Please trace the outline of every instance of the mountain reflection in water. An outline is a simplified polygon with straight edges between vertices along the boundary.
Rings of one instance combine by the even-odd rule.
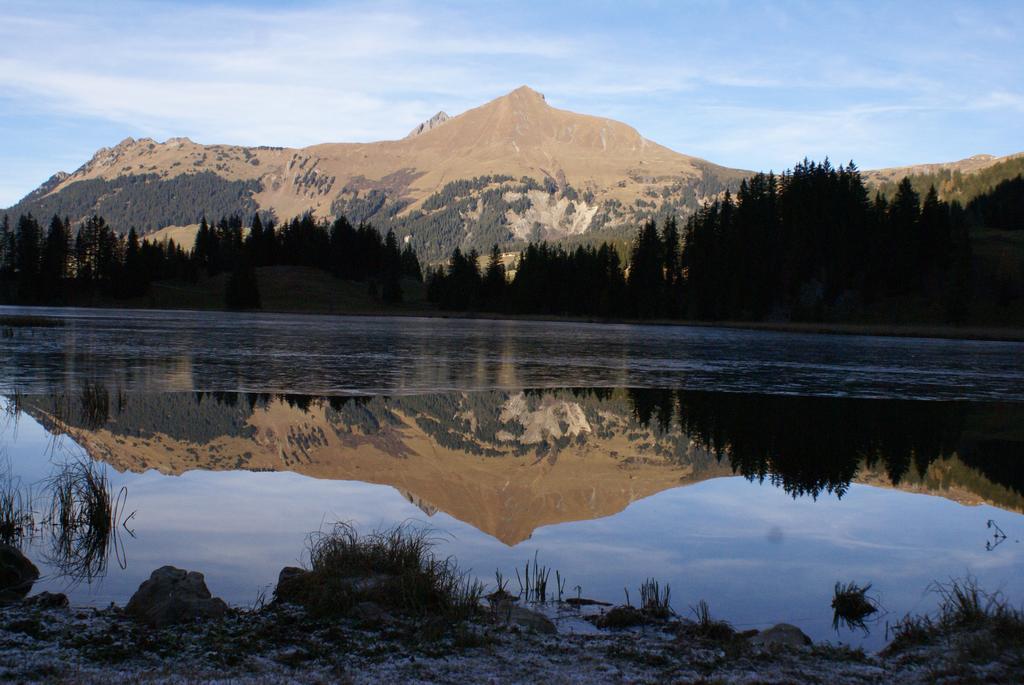
[[[179,474],[189,471],[289,471],[317,478],[391,485],[430,516],[440,510],[511,546],[524,541],[540,526],[612,516],[633,502],[671,488],[736,474],[779,487],[794,497],[844,496],[853,481],[939,495],[966,504],[986,503],[1013,512],[1024,512],[1024,404],[803,397],[654,389],[582,389],[467,392],[388,397],[330,397],[229,393],[160,393],[122,392],[91,383],[76,389],[15,398],[17,407],[39,421],[50,433],[68,436],[92,457],[122,471]]]

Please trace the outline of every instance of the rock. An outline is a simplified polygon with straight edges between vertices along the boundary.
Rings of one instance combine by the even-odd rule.
[[[377,603],[368,601],[363,601],[355,605],[349,613],[351,617],[367,625],[379,625],[388,623],[393,620],[392,616]]]
[[[279,572],[278,584],[285,583],[294,578],[305,575],[308,571],[299,567],[285,567]]]
[[[542,613],[512,604],[500,607],[498,616],[510,624],[540,633],[553,634],[557,632],[555,624]]]
[[[399,580],[397,576],[381,574],[345,577],[325,577],[319,572],[308,571],[297,567],[286,567],[280,572],[278,583],[274,591],[274,602],[297,604],[311,608],[336,610],[342,607],[346,611],[363,601],[388,603],[388,598],[394,595]]]
[[[0,545],[0,604],[9,603],[19,601],[26,596],[39,576],[39,569],[13,545]]]
[[[569,598],[565,600],[565,604],[571,606],[583,607],[584,606],[600,606],[605,607],[612,606],[612,603],[586,598]]]
[[[24,600],[28,605],[44,609],[60,609],[69,607],[69,601],[66,595],[62,593],[53,593],[45,591]]]
[[[429,119],[421,123],[408,134],[406,138],[413,138],[426,132],[434,129],[448,121],[450,117],[445,111],[439,111]]]
[[[750,645],[773,648],[778,647],[803,648],[812,644],[812,640],[798,628],[790,624],[781,623],[756,634],[749,638]]]
[[[227,605],[223,600],[211,596],[202,574],[197,572],[190,572],[170,566],[164,566],[154,571],[148,580],[144,581],[129,601],[125,609],[127,614],[138,620],[157,628],[174,624],[221,616],[227,611]]]
[[[312,658],[312,654],[307,650],[301,647],[296,646],[292,646],[279,651],[274,657],[275,661],[289,666],[296,667]]]
[[[274,591],[274,602],[286,602],[297,603],[299,600],[299,591],[302,585],[302,579],[309,574],[309,571],[298,567],[285,567],[280,571],[277,585]]]
[[[621,605],[615,607],[598,617],[595,624],[600,628],[610,628],[615,629],[626,628],[642,624],[644,621],[644,614],[638,609],[634,607],[626,605]]]

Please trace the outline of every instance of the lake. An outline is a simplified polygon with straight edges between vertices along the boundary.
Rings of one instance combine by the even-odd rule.
[[[281,567],[301,563],[309,534],[344,520],[364,531],[406,523],[431,528],[439,551],[493,586],[497,569],[517,588],[514,571],[535,558],[565,577],[564,594],[622,603],[648,576],[671,585],[674,609],[685,616],[701,600],[740,630],[792,622],[816,639],[881,647],[887,621],[935,608],[930,583],[971,575],[1020,604],[1024,591],[1024,344],[780,333],[711,328],[446,319],[0,308],[0,315],[30,314],[63,319],[61,328],[16,328],[0,339],[0,445],[9,482],[34,489],[39,511],[46,508],[46,482],[62,465],[84,459],[103,466],[123,500],[124,526],[104,554],[82,558],[41,532],[21,544],[45,574],[34,590],[66,591],[76,604],[124,603],[153,569],[166,563],[203,572],[213,593],[244,606],[271,590]],[[868,583],[883,612],[864,629],[833,628],[830,604],[835,582]]]

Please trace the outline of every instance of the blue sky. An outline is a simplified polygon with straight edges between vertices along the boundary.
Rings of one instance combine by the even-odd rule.
[[[1024,150],[1024,2],[1007,2],[583,2],[221,2],[122,2],[6,0],[0,6],[0,206],[10,205],[57,170],[73,171],[99,147],[112,145],[127,136],[165,138],[184,134],[199,142],[299,146],[328,141],[365,141],[399,137],[441,108],[454,115],[525,83],[543,92],[554,106],[623,120],[660,144],[722,164],[749,169],[783,169],[804,156],[855,161],[863,168],[957,159],[983,152],[1001,155]]]

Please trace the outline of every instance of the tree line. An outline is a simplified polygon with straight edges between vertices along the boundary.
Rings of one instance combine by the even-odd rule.
[[[911,298],[942,309],[947,319],[960,322],[966,316],[970,293],[971,247],[965,211],[956,203],[943,202],[932,187],[923,200],[905,178],[890,201],[880,194],[872,200],[854,163],[840,167],[805,160],[781,175],[760,173],[742,182],[735,197],[727,190],[722,199],[707,203],[680,228],[674,216],[665,217],[660,227],[650,220],[640,227],[624,260],[610,244],[572,249],[532,243],[521,253],[513,277],[508,280],[497,247],[484,267],[475,251],[465,254],[456,248],[447,266],[427,274],[428,298],[444,309],[640,318],[819,320],[825,318],[849,318],[885,298]]]
[[[831,493],[841,497],[862,469],[883,471],[894,485],[925,480],[931,463],[956,456],[968,469],[952,469],[943,477],[968,483],[970,490],[996,501],[1017,501],[1024,492],[1024,479],[1013,441],[964,440],[969,424],[1002,416],[1002,425],[1007,425],[1006,408],[991,404],[950,401],[933,402],[746,394],[680,389],[649,389],[631,388],[627,390],[637,422],[667,435],[677,430],[720,460],[727,459],[733,471],[753,481],[768,481],[795,497]]]
[[[24,214],[12,225],[7,215],[0,226],[0,281],[12,301],[40,304],[62,304],[85,295],[125,300],[146,295],[153,282],[171,280],[194,282],[228,272],[225,284],[225,306],[238,309],[258,308],[261,302],[255,268],[278,265],[309,266],[327,271],[342,279],[367,282],[383,301],[393,304],[402,300],[401,278],[422,279],[420,264],[411,248],[400,249],[393,231],[383,236],[367,223],[354,227],[342,216],[332,222],[317,221],[309,213],[278,225],[255,214],[246,232],[238,214],[222,218],[214,224],[202,218],[193,249],[186,250],[172,240],[155,241],[140,237],[134,228],[122,237],[101,216],[93,215],[74,228],[69,220],[54,216],[45,230],[32,214]]]

